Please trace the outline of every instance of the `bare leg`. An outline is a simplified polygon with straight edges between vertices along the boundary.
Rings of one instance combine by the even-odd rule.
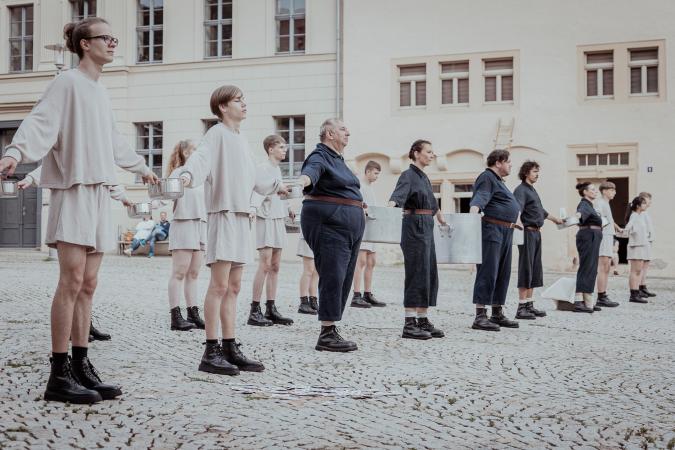
[[[644,260],[646,261],[643,261],[642,273],[640,285],[646,285],[647,283],[646,284],[647,273],[650,265],[650,261],[648,260]]]
[[[631,290],[638,290],[639,288],[640,282],[642,278],[642,269],[644,261],[640,260],[630,260],[630,269],[629,282],[629,286]]]
[[[266,247],[259,250],[259,264],[254,278],[252,290],[252,302],[260,302],[261,300],[263,288],[265,282],[271,265],[272,257],[272,248]],[[269,280],[267,280],[268,284]]]
[[[354,276],[353,281],[353,288],[354,292],[361,292],[361,282],[367,262],[367,252],[363,251],[359,251],[359,252],[355,268]]]
[[[311,259],[312,268],[312,272],[310,281],[309,290],[309,295],[317,298],[318,292],[319,275],[315,268],[313,259]]]
[[[58,284],[54,296],[51,308],[51,320],[52,352],[57,353],[67,353],[72,328],[75,305],[83,283],[87,260],[86,248],[80,245],[58,242],[57,246],[60,272]]]
[[[243,265],[231,265],[229,275],[226,294],[220,306],[220,314],[222,333],[222,339],[231,339],[235,337],[236,310],[237,302],[237,297],[241,288],[241,279],[243,272]]]
[[[372,283],[374,268],[377,262],[376,257],[376,252],[366,252],[366,265],[364,275],[364,292],[372,292]],[[360,259],[361,255],[360,253],[359,257]]]
[[[181,292],[184,288],[185,278],[189,269],[193,251],[189,250],[172,250],[172,271],[168,285],[168,293],[170,308],[172,309],[179,306]]]
[[[186,302],[186,306],[189,307],[195,306],[197,302],[198,290],[198,278],[201,267],[203,263],[204,253],[203,251],[191,251],[191,259],[184,285],[184,294]]]
[[[98,273],[103,257],[103,252],[87,254],[85,269],[82,286],[78,294],[74,309],[73,322],[71,332],[72,345],[76,347],[88,347],[89,332],[91,321],[91,313],[93,296],[97,286],[97,279]]]
[[[266,288],[267,300],[274,300],[276,299],[278,283],[278,277],[280,268],[280,264],[282,252],[282,249],[273,249],[271,257],[271,263],[268,267],[266,282]]]
[[[314,270],[314,262],[312,258],[304,257],[302,258],[303,264],[303,271],[300,280],[299,285],[300,297],[308,297],[310,294],[310,285],[312,281],[312,277]]]
[[[228,289],[228,285],[230,270],[232,263],[228,261],[217,261],[211,265],[211,276],[204,303],[204,316],[206,336],[208,340],[218,339],[219,329],[219,313],[221,309],[221,304],[225,304],[225,299]]]
[[[600,256],[599,259],[597,281],[597,293],[603,293],[607,291],[608,281],[609,274],[611,265],[611,257],[604,256]]]

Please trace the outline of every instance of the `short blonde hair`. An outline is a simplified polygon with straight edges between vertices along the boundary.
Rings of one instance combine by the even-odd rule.
[[[609,181],[603,181],[599,186],[599,188],[600,192],[604,192],[606,190],[612,189],[616,190],[616,186],[613,182]]]
[[[267,154],[269,154],[270,149],[276,145],[279,144],[286,144],[286,141],[281,136],[272,134],[266,137],[263,142],[263,147]]]
[[[222,120],[221,112],[219,106],[222,105],[226,105],[236,97],[243,94],[242,90],[238,87],[233,85],[223,85],[214,90],[211,96],[210,101],[210,108],[212,113]]]

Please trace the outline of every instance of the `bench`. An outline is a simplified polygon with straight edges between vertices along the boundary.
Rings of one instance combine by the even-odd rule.
[[[123,255],[125,250],[131,246],[132,239],[135,231],[129,230],[125,232],[120,234],[118,242],[118,254]],[[169,239],[161,241],[155,241],[155,256],[167,256],[171,254],[169,250]],[[147,255],[149,251],[149,244],[147,244],[138,248],[132,255]]]

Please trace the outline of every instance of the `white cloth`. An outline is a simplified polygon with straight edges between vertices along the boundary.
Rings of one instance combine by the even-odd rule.
[[[647,225],[648,237],[648,241],[653,243],[654,239],[654,227],[653,222],[650,215],[649,215],[648,211],[644,211],[642,214]]]
[[[258,218],[256,221],[256,249],[261,249],[266,247],[278,249],[282,249],[286,243],[285,218],[269,219],[264,219]]]
[[[287,201],[281,199],[278,194],[275,192],[265,196],[254,193],[254,205],[257,209],[257,217],[265,219],[282,219],[288,216],[289,212],[289,206]],[[273,165],[271,161],[267,160],[261,164],[256,169],[256,185],[262,186],[267,185],[271,182],[279,185],[282,181],[282,177],[280,169],[278,165]]]
[[[171,224],[169,236],[169,250],[205,250],[207,239],[206,222],[198,219],[174,219]]]
[[[306,257],[314,259],[314,256],[312,251],[302,236],[301,236],[299,240],[296,255],[302,257]]]
[[[648,242],[646,245],[634,246],[627,246],[627,260],[644,260],[648,261],[651,260],[651,247]]]
[[[48,211],[48,220],[45,241],[48,246],[55,248],[57,242],[63,242],[85,246],[89,252],[106,252],[115,249],[115,241],[110,214],[110,195],[108,187],[100,184],[94,185],[87,185],[79,184],[67,189],[51,189],[50,204]]]
[[[120,185],[110,185],[109,188],[110,197],[115,200],[122,202],[128,201],[124,187]],[[38,166],[37,168],[27,174],[26,173],[26,178],[29,178],[32,186],[36,187],[40,187],[41,177],[41,172],[42,166]]]
[[[614,253],[613,251],[614,239],[614,235],[604,234],[603,235],[598,256],[613,257]]]
[[[360,245],[360,251],[365,251],[369,253],[375,253],[375,243],[365,242],[362,241]]]
[[[608,201],[604,197],[600,196],[595,201],[594,207],[599,213],[602,217],[606,218],[608,222],[606,226],[603,227],[602,232],[604,241],[604,236],[614,236],[615,232],[614,227],[614,220],[612,214],[611,207]],[[600,256],[606,256],[605,254]]]
[[[203,139],[181,170],[181,176],[185,174],[190,181],[189,186],[194,187],[204,184],[206,209],[208,214],[226,211],[237,213],[247,213],[255,212],[256,197],[253,192],[265,196],[277,191],[279,186],[278,180],[266,180],[261,184],[257,184],[255,168],[247,140],[242,134],[233,132],[220,122],[208,130]]]
[[[146,220],[139,222],[136,226],[136,232],[133,239],[144,240],[148,240],[150,237],[155,225],[155,221],[151,220]]]
[[[648,237],[649,237],[648,225],[645,219],[644,213],[633,212],[630,217],[629,221],[624,230],[628,233],[629,238],[628,247],[644,246],[649,243]]]
[[[361,180],[360,186],[360,190],[364,201],[368,206],[381,206],[376,197],[372,185],[366,180]]]
[[[204,185],[200,185],[195,187],[185,187],[183,196],[173,201],[174,205],[173,210],[173,220],[188,220],[197,219],[202,221],[206,221],[207,217],[205,202],[205,196]],[[182,168],[178,167],[170,174],[169,178],[179,178]],[[175,230],[171,228],[171,234]]]
[[[218,261],[227,261],[237,264],[245,264],[251,262],[253,258],[253,249],[251,243],[251,223],[247,213],[221,212],[208,214],[207,224],[207,237],[206,264],[210,265]]]
[[[47,87],[42,96],[29,115],[22,122],[11,143],[6,149],[5,156],[13,157],[19,162],[29,163],[43,159],[40,186],[44,188],[67,189],[75,185],[117,185],[115,165],[140,175],[151,174],[150,169],[145,165],[144,158],[135,152],[117,130],[107,90],[101,83],[90,78],[78,69],[72,69],[59,74]]]

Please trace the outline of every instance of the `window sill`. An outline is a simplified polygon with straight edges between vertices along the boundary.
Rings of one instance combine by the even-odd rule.
[[[292,56],[303,55],[307,53],[303,50],[303,51],[283,52],[275,52],[275,56]]]
[[[398,110],[403,112],[404,111],[413,111],[426,110],[428,106],[424,105],[420,105],[422,106],[399,106]]]
[[[500,106],[512,106],[516,103],[513,101],[484,101],[483,104],[485,106],[489,106],[493,105]]]
[[[650,98],[659,97],[659,93],[657,92],[655,93],[633,93],[629,94],[629,98]]]
[[[206,61],[228,60],[232,59],[232,55],[225,55],[223,56],[205,56],[204,59]]]
[[[607,95],[609,96],[587,96],[584,98],[586,101],[603,100],[613,100],[615,96],[611,95]]]
[[[468,109],[470,105],[470,103],[449,103],[445,104],[441,104],[439,109],[445,109],[449,110],[456,109]]]

